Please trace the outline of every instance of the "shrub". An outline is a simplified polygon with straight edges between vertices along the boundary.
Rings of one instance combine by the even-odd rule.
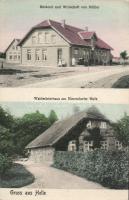
[[[6,155],[0,154],[0,176],[4,175],[9,168],[11,168],[12,164],[12,160]]]
[[[88,179],[99,183],[106,187],[117,189],[124,189],[128,188],[128,173],[129,165],[128,160],[129,162],[129,156],[127,152],[121,151],[112,151],[96,150],[94,151],[85,153],[75,152],[55,152],[54,159],[54,166],[56,167],[70,172]]]

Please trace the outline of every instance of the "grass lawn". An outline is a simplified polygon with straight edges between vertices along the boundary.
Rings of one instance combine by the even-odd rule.
[[[123,76],[116,81],[112,86],[112,88],[129,88],[129,75],[125,75],[127,76]]]
[[[14,163],[11,169],[9,170],[8,171],[0,180],[0,187],[3,188],[17,188],[25,186],[29,184],[33,183],[35,178],[34,177],[24,166],[20,164]]]

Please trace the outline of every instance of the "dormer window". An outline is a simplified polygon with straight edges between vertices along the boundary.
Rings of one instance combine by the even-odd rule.
[[[93,122],[89,121],[86,126],[87,128],[91,129],[92,127],[92,123]]]

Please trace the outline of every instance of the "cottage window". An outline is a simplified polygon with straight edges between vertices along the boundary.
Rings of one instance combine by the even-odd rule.
[[[52,35],[51,37],[51,41],[53,44],[56,43],[56,35]]]
[[[36,61],[40,60],[40,49],[36,49],[35,56]]]
[[[101,146],[101,149],[106,150],[108,150],[108,141],[102,141],[100,142]]]
[[[77,55],[79,54],[79,49],[77,48],[74,49],[74,54]]]
[[[116,139],[115,144],[116,149],[121,150],[122,148],[122,143],[117,140]]]
[[[18,57],[19,61],[20,59],[20,54]]]
[[[76,142],[77,141],[73,140],[69,142],[68,147],[68,151],[76,151]]]
[[[15,46],[12,46],[12,49],[15,50]]]
[[[36,36],[32,36],[32,44],[36,44]]]
[[[42,51],[42,59],[43,61],[47,60],[47,51],[48,50],[44,49]]]
[[[84,141],[84,152],[93,150],[93,141]]]
[[[31,60],[31,50],[27,50],[27,60]]]
[[[92,127],[92,123],[93,122],[89,121],[86,126],[87,126],[87,128],[91,129]]]
[[[101,122],[100,128],[105,129],[107,128],[107,123],[105,122]]]

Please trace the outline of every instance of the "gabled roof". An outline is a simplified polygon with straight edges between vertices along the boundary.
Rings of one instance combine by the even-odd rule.
[[[82,31],[78,33],[82,39],[87,39],[85,40],[90,39],[95,35],[97,37],[95,32],[91,31],[93,32],[86,31]]]
[[[87,42],[85,39],[89,39],[95,34],[96,36],[95,32],[87,32],[82,29],[69,25],[65,24],[65,27],[63,27],[61,23],[51,20],[45,20],[30,29],[29,31],[23,38],[20,42],[19,45],[23,45],[21,44],[24,43],[24,42],[34,30],[38,29],[47,28],[51,28],[57,32],[60,36],[70,44],[73,45],[87,46],[91,46],[91,45],[88,40]],[[103,46],[105,49],[109,49],[109,46],[112,49],[108,44],[107,47],[105,42],[103,45]],[[103,42],[101,39],[101,47]],[[100,45],[99,48],[101,48]],[[99,45],[98,43],[97,45]],[[85,38],[82,38],[83,37]]]
[[[102,40],[103,39],[98,38],[96,42],[96,47],[103,49],[113,50],[113,48],[107,44],[107,43]]]
[[[53,125],[40,135],[26,146],[26,148],[35,148],[48,146],[52,146],[55,144],[62,138],[67,134],[69,134],[69,131],[78,124],[80,123],[80,121],[85,119],[86,120],[92,119],[96,120],[109,121],[104,115],[99,112],[97,108],[92,107],[86,111],[79,112],[72,116],[63,120],[55,122]],[[96,113],[93,113],[94,112]]]
[[[4,53],[8,52],[7,51],[14,42],[15,41],[17,41],[17,45],[20,41],[20,39],[13,39],[12,41],[6,49]]]

